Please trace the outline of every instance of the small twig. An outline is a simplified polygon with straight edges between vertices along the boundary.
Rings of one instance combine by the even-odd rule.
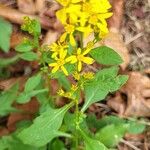
[[[136,150],[140,150],[140,149],[130,143],[130,142],[123,139],[121,139],[121,142],[127,145],[133,149]]]
[[[127,45],[139,38],[145,34],[142,32],[140,33],[139,33],[125,42],[125,45]]]

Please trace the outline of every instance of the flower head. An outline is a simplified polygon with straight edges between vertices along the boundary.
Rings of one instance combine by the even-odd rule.
[[[69,46],[65,43],[61,44],[59,41],[56,43],[52,43],[49,47],[50,49],[53,53],[51,57],[54,58],[56,58],[60,51],[66,50],[68,47]]]
[[[57,62],[50,63],[49,66],[52,67],[53,67],[52,72],[53,73],[57,72],[60,68],[61,69],[67,77],[68,73],[65,67],[64,66],[67,62],[67,57],[66,59],[67,51],[68,50],[60,50],[58,57],[56,57],[53,59]]]
[[[72,63],[72,64],[77,62],[78,66],[78,71],[80,72],[82,69],[82,63],[88,64],[92,64],[94,61],[95,60],[90,57],[84,56],[88,54],[91,49],[86,49],[82,52],[81,48],[78,48],[77,50],[77,54],[75,55],[73,55],[67,58],[69,59],[66,59]]]

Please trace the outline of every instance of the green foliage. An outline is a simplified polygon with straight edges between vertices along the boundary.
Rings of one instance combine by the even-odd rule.
[[[19,52],[28,52],[32,50],[33,49],[33,45],[29,42],[24,42],[16,46],[15,50]]]
[[[25,85],[25,89],[24,90],[25,92],[29,92],[35,89],[40,83],[42,78],[41,74],[37,74],[37,75],[30,77],[27,81]]]
[[[14,136],[12,135],[8,136],[5,136],[0,139],[0,150],[46,150],[46,147],[36,148],[36,147],[23,144],[21,141]]]
[[[19,55],[17,55],[11,58],[0,58],[0,63],[1,61],[0,65],[0,68],[6,67],[17,62],[19,59]]]
[[[34,36],[39,36],[41,32],[41,26],[39,21],[35,19],[31,19],[27,16],[25,17],[24,18],[24,22],[22,26],[21,25],[22,30],[26,31],[30,34]]]
[[[61,140],[57,139],[56,139],[52,141],[48,148],[48,150],[67,150],[65,147],[65,145]]]
[[[12,31],[12,25],[8,22],[1,18],[0,19],[0,47],[4,52],[8,52],[10,47],[10,38]]]
[[[91,81],[86,84],[85,84],[84,88],[85,94],[85,102],[82,108],[82,111],[85,111],[91,104],[104,99],[109,92],[113,92],[117,90],[127,81],[128,77],[124,75],[120,76],[122,75],[117,76],[118,71],[118,67],[112,67],[110,68],[101,70],[97,72],[95,78]]]
[[[31,61],[37,60],[38,59],[38,55],[36,53],[32,52],[26,52],[22,54],[20,54],[20,58],[24,60]]]
[[[103,143],[102,143],[98,140],[88,137],[81,129],[80,132],[83,137],[85,141],[85,150],[98,150],[96,149],[103,150],[108,150]]]
[[[9,114],[11,112],[16,111],[16,109],[12,107],[13,102],[16,100],[18,91],[18,84],[16,84],[13,86],[7,91],[0,93],[0,107],[1,105],[0,110],[0,116],[5,116]]]
[[[114,50],[110,48],[105,46],[100,46],[102,47],[98,47],[93,49],[92,50],[90,53],[90,54],[98,63],[106,65],[118,65],[122,63],[123,63],[122,59],[119,55],[119,54],[114,51]]]
[[[146,125],[138,122],[137,120],[133,121],[129,121],[130,126],[129,127],[128,132],[132,134],[139,134],[143,132],[144,132],[144,131],[146,127]]]
[[[115,125],[115,124],[108,125],[99,130],[96,134],[96,136],[97,140],[101,141],[104,145],[110,148],[111,147],[113,147],[117,145],[118,143],[123,137],[127,130],[128,125],[126,124],[122,124],[120,123],[119,125]]]
[[[107,116],[101,119],[97,119],[96,116],[87,114],[87,119],[85,112],[89,107],[92,104],[99,101],[104,100],[108,93],[113,92],[121,88],[121,86],[125,84],[128,78],[126,75],[118,75],[119,68],[117,65],[122,64],[122,59],[115,51],[108,47],[104,46],[98,47],[91,50],[90,54],[98,63],[106,65],[111,65],[114,67],[107,68],[100,70],[95,73],[87,73],[87,77],[84,76],[86,71],[82,70],[84,72],[79,72],[79,63],[67,63],[67,59],[63,60],[63,59],[73,55],[74,60],[76,58],[75,49],[78,49],[78,53],[80,53],[80,49],[69,44],[69,48],[63,42],[64,46],[60,41],[58,43],[53,45],[53,49],[56,55],[60,55],[58,51],[64,49],[69,51],[67,56],[65,52],[61,53],[60,61],[57,57],[53,60],[52,56],[52,52],[49,48],[49,46],[40,46],[39,37],[41,33],[41,27],[39,21],[25,16],[24,22],[21,28],[29,33],[33,37],[30,39],[24,39],[24,41],[15,48],[17,54],[14,57],[7,59],[0,58],[0,68],[2,69],[22,59],[28,61],[38,61],[40,65],[39,71],[36,70],[37,74],[29,78],[26,82],[23,91],[19,91],[18,84],[14,85],[11,89],[0,94],[0,116],[5,116],[14,111],[18,111],[11,106],[15,102],[20,104],[24,104],[30,101],[32,97],[36,98],[40,105],[39,112],[36,113],[34,121],[25,121],[17,123],[17,131],[9,136],[5,136],[0,139],[0,150],[48,150],[67,150],[68,145],[71,150],[77,150],[80,146],[87,150],[108,150],[108,148],[114,148],[127,132],[129,133],[136,134],[143,132],[145,129],[145,125],[141,124],[136,120],[130,121],[113,116]],[[7,22],[1,19],[0,20],[0,26],[5,26],[5,32],[0,30],[0,46],[4,52],[7,52],[9,48],[9,42],[11,31],[11,25]],[[83,60],[80,63],[87,62],[88,65],[93,60],[87,56],[86,57],[88,49],[84,48],[82,44],[83,41],[79,41],[81,50],[81,55],[77,56]],[[52,95],[51,88],[54,85],[50,85],[50,79],[54,79],[58,81],[58,86],[56,91],[61,88],[60,93],[62,90],[62,95],[59,93]],[[57,109],[55,102],[60,99],[61,96],[68,97],[65,105]],[[85,99],[83,106],[80,107],[80,99],[81,95],[84,95]],[[54,65],[56,67],[57,73],[52,73],[51,71]],[[1,35],[5,33],[4,37],[8,40],[1,41]],[[68,77],[63,73],[65,68],[70,76]],[[93,47],[93,41],[86,46]],[[79,75],[79,78],[74,76],[75,72]],[[51,66],[49,68],[49,63],[56,63]],[[95,135],[91,130],[96,129]],[[63,69],[60,63],[64,64]],[[63,137],[63,141],[62,139],[58,137]],[[82,53],[82,50],[86,50]],[[73,109],[69,109],[72,107],[73,105]]]
[[[39,94],[43,93],[48,92],[48,89],[36,89],[41,82],[42,81],[42,77],[41,74],[37,74],[37,75],[30,77],[27,81],[25,85],[24,91],[22,93],[21,92],[17,98],[17,102],[20,103],[26,103],[30,101],[32,97],[33,97]]]
[[[44,146],[46,144],[56,137],[61,136],[65,136],[65,134],[59,131],[59,129],[61,126],[64,116],[67,111],[72,105],[73,104],[69,104],[59,109],[53,109],[49,108],[47,111],[43,112],[40,116],[35,119],[33,123],[30,127],[25,129],[18,134],[18,138],[24,142],[25,144],[32,145],[38,147]]]

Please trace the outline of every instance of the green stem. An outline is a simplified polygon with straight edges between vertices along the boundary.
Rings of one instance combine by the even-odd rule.
[[[76,127],[75,140],[75,145],[76,149],[78,149],[79,141],[78,131],[79,125],[79,105],[78,107],[79,103],[78,105],[78,100],[76,100],[75,111],[76,118],[75,121]]]

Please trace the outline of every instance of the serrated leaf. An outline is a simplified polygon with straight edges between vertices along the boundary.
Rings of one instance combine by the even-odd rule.
[[[18,45],[15,47],[15,49],[16,51],[21,52],[28,52],[32,50],[33,49],[33,45],[32,47],[31,43],[22,43]]]
[[[40,90],[35,90],[28,92],[24,92],[19,95],[16,101],[21,104],[23,104],[28,102],[32,99],[31,98],[39,94],[43,93],[48,92],[48,89],[42,89]]]
[[[29,92],[35,89],[40,83],[42,78],[41,74],[40,74],[33,76],[28,79],[25,85],[25,89],[24,90],[25,92]]]
[[[122,138],[127,130],[128,126],[127,124],[121,124],[121,123],[118,125],[113,125],[115,124],[108,125],[99,130],[96,134],[96,136],[97,140],[98,140],[108,147],[111,148],[109,147],[113,147],[117,145],[118,143]]]
[[[69,104],[59,109],[49,109],[34,120],[33,124],[28,128],[23,130],[18,134],[18,138],[23,141],[23,143],[30,145],[32,145],[38,147],[42,146],[46,144],[52,140],[54,138],[58,136],[62,135],[62,133],[58,131],[61,126],[64,116],[66,112],[72,105],[73,104]]]
[[[0,110],[0,116],[4,116],[9,114],[11,112],[16,111],[16,109],[12,107],[13,102],[16,100],[18,89],[18,84],[15,84],[15,85],[11,87],[8,91],[4,91],[6,92],[0,94],[0,107],[1,105]]]
[[[85,98],[85,102],[83,106],[81,111],[85,111],[90,105],[96,102],[104,99],[109,92],[113,92],[117,90],[127,81],[128,77],[123,75],[124,76],[119,75],[118,77],[117,75],[118,71],[118,67],[112,67],[110,68],[104,69],[97,72],[94,79],[84,85]]]
[[[10,47],[10,38],[12,31],[12,25],[8,22],[1,18],[0,19],[0,47],[4,52],[8,52]]]
[[[100,46],[102,47],[98,47],[91,50],[90,54],[98,63],[106,65],[118,65],[122,63],[123,62],[122,59],[119,54],[114,51],[114,50],[110,48],[105,46]]]
[[[85,150],[108,150],[105,146],[104,144],[99,141],[95,139],[93,139],[87,136],[84,132],[80,130],[80,132],[85,142]]]
[[[21,59],[29,61],[33,61],[38,59],[38,55],[36,53],[32,52],[26,52],[20,55],[20,57]]]

